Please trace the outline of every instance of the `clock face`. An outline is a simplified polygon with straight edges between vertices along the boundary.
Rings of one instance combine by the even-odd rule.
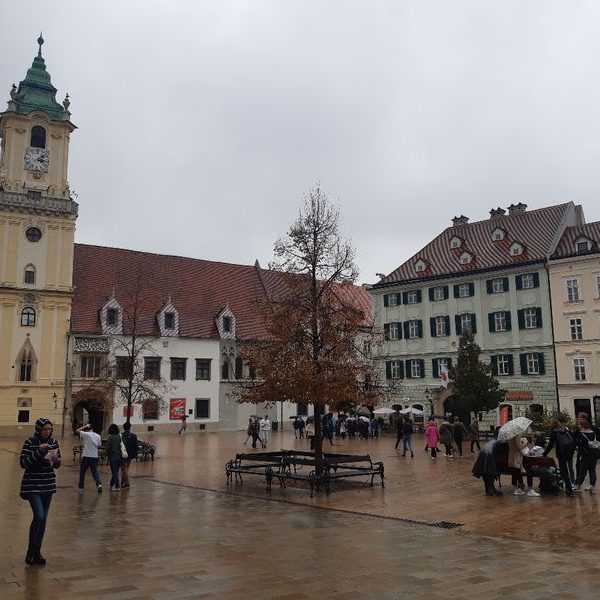
[[[27,170],[37,172],[48,172],[50,158],[48,150],[41,148],[35,148],[31,147],[26,149],[24,160],[24,165]]]

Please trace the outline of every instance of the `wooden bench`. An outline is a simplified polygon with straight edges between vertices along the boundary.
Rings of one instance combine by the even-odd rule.
[[[156,449],[154,445],[138,440],[138,455],[136,460],[147,461],[147,460],[154,461]]]
[[[243,483],[242,475],[260,475],[266,477],[267,486],[267,490],[271,490],[271,483],[275,472],[281,471],[282,461],[289,451],[275,451],[247,454],[236,454],[236,457],[226,463],[225,468],[228,484],[232,481]]]
[[[363,476],[370,477],[370,485],[372,488],[375,475],[381,477],[381,487],[385,487],[384,465],[381,461],[373,463],[371,459],[370,455],[348,455],[344,456],[331,456],[325,457],[325,470],[324,481],[326,493],[330,494],[330,482],[344,478]]]

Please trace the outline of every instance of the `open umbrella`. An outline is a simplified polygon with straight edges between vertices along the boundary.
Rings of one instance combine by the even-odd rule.
[[[399,411],[402,414],[408,415],[412,414],[413,415],[422,415],[423,411],[419,409],[413,407],[409,407]]]
[[[356,410],[356,414],[359,415],[370,416],[371,412],[366,406],[361,406]]]
[[[525,417],[517,417],[504,424],[499,430],[497,440],[500,441],[507,441],[517,436],[524,434],[531,424],[531,420]]]
[[[370,419],[368,417],[364,416],[360,416],[359,415],[358,420],[366,422],[370,422]]]
[[[387,407],[380,407],[373,410],[374,414],[381,414],[379,415],[388,414],[392,414],[396,411],[391,408]]]

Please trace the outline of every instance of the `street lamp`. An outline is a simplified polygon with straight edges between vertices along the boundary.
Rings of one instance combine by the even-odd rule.
[[[54,410],[58,410],[58,397],[56,393],[53,393],[52,400],[53,398],[54,406]]]
[[[432,392],[429,388],[425,388],[424,393],[425,398],[428,403],[430,404],[430,409],[432,417],[434,413],[432,396]]]

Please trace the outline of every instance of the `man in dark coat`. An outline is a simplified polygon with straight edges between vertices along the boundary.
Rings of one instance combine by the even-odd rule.
[[[472,470],[472,473],[475,477],[483,479],[486,495],[493,496],[503,495],[501,491],[495,488],[494,481],[499,473],[496,462],[498,457],[503,454],[508,454],[508,445],[504,442],[499,442],[496,440],[492,440],[483,447],[480,452]]]

